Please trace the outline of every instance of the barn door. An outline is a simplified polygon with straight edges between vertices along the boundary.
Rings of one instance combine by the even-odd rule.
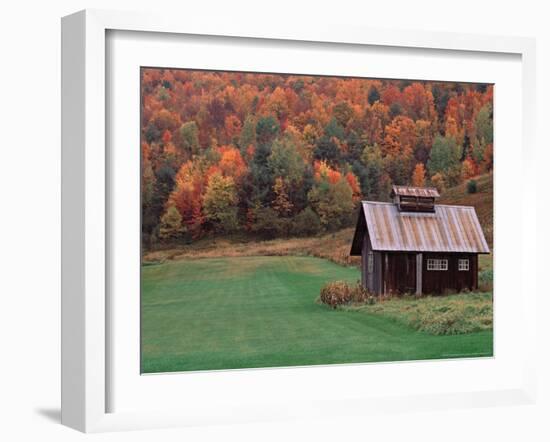
[[[396,267],[397,272],[396,277],[396,282],[397,290],[401,293],[416,293],[416,254],[400,254],[396,256],[398,263]]]

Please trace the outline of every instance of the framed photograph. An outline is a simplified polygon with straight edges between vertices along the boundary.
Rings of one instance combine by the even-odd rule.
[[[198,21],[184,27],[169,17],[85,10],[63,19],[62,354],[62,422],[85,432],[387,412],[532,402],[536,391],[534,357],[536,286],[530,259],[536,249],[533,121],[535,89],[533,39],[344,28],[273,29],[240,23],[222,25]]]

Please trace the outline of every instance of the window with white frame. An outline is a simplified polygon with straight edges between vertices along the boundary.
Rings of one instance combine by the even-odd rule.
[[[448,260],[446,259],[427,259],[427,270],[432,271],[447,271],[448,269]]]
[[[458,262],[458,270],[461,271],[469,271],[469,259],[459,259]]]

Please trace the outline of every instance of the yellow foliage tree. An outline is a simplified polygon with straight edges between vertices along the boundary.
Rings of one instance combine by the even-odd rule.
[[[289,199],[287,192],[285,188],[285,183],[281,177],[277,177],[275,180],[275,183],[273,187],[273,191],[275,195],[272,205],[273,209],[281,216],[286,217],[291,213],[293,206]]]
[[[435,173],[431,178],[431,182],[433,186],[435,186],[440,193],[444,190],[445,186],[444,176],[440,173]]]

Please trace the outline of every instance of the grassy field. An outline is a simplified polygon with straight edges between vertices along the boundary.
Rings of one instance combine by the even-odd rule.
[[[158,264],[144,266],[142,270],[142,373],[196,370],[241,368],[426,359],[492,355],[492,331],[483,331],[469,334],[438,336],[418,331],[409,326],[380,314],[363,311],[359,313],[331,309],[315,302],[321,286],[328,281],[337,280],[356,281],[360,276],[357,268],[341,266],[323,259],[303,256],[263,256],[241,257],[228,257],[195,259],[183,258]]]
[[[255,256],[312,256],[329,260],[342,265],[360,267],[360,257],[349,255],[352,240],[354,233],[354,228],[346,228],[339,231],[311,237],[293,238],[282,238],[267,240],[261,240],[241,235],[203,238],[191,244],[172,247],[146,252],[143,257],[143,263],[157,263],[172,260],[195,258],[232,257]]]

